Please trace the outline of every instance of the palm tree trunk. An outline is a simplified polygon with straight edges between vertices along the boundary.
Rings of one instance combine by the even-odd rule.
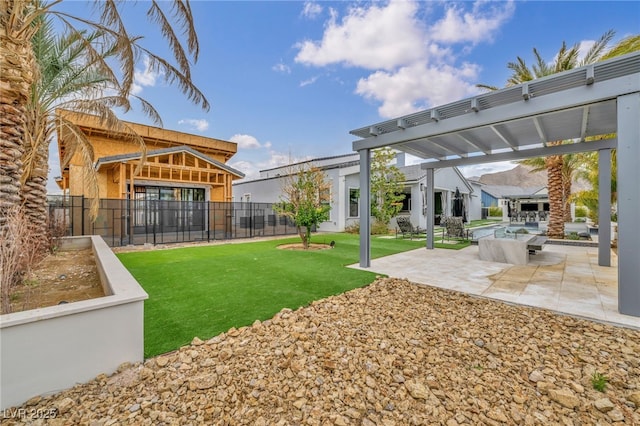
[[[572,222],[571,209],[571,205],[570,200],[572,184],[570,177],[564,176],[563,179],[563,185],[562,189],[563,193],[563,202],[564,222]]]
[[[37,103],[32,102],[27,105],[24,141],[25,152],[23,158],[23,174],[21,178],[22,187],[20,192],[21,200],[26,216],[35,235],[47,235],[48,229],[47,192],[46,188],[48,173],[49,145],[52,138],[53,127],[46,114],[42,114]]]
[[[47,235],[48,231],[47,191],[46,187],[48,170],[48,148],[44,143],[35,150],[34,168],[22,186],[20,193],[25,213],[34,232],[38,235]]]
[[[550,238],[555,238],[564,239],[564,212],[562,166],[563,164],[563,159],[561,155],[554,155],[545,158],[545,164],[547,169],[548,187],[549,202],[550,210],[547,234]]]
[[[4,5],[0,9],[0,65],[0,120],[0,232],[4,232],[8,209],[20,206],[20,181],[22,173],[22,157],[24,153],[24,139],[25,109],[29,94],[32,79],[33,53],[29,38],[20,36],[14,37],[13,26],[15,22],[8,18],[15,8],[25,7],[26,2],[3,1]]]

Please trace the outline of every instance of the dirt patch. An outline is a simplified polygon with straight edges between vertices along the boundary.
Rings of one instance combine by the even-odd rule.
[[[48,256],[36,266],[30,275],[19,285],[14,287],[10,295],[11,303],[11,311],[15,312],[57,305],[63,302],[72,302],[101,297],[105,295],[100,281],[94,256],[91,249],[59,252]]]
[[[278,249],[291,250],[305,250],[305,249],[302,243],[294,243],[290,244],[284,244],[277,246]],[[310,242],[309,246],[306,250],[310,251],[330,249],[333,247],[329,244],[311,243]]]

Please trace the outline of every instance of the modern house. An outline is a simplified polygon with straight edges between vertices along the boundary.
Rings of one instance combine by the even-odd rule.
[[[237,181],[233,183],[236,200],[244,202],[277,202],[282,200],[282,189],[287,177],[302,167],[314,166],[323,170],[331,184],[331,193],[332,207],[329,220],[320,225],[320,230],[340,232],[350,225],[359,222],[359,213],[360,161],[357,153],[329,157],[325,157],[261,171],[257,179]],[[435,202],[436,222],[443,216],[450,216],[452,207],[454,194],[457,188],[463,197],[466,210],[467,219],[480,219],[480,209],[474,210],[473,207],[478,205],[479,193],[474,193],[474,189],[456,167],[439,170],[435,175]],[[424,193],[426,182],[425,174],[418,164],[405,166],[403,154],[396,157],[396,165],[405,176],[403,206],[400,214],[410,216],[412,224],[426,228],[426,211]],[[395,227],[393,219],[389,226]]]
[[[500,207],[503,213],[502,216],[505,221],[518,215],[524,214],[528,217],[535,216],[536,220],[544,219],[549,214],[549,201],[547,187],[525,187],[502,185],[481,185],[481,199],[483,208],[496,207]],[[572,203],[572,213],[574,210]]]

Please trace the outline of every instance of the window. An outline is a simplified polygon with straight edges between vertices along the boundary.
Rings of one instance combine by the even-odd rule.
[[[404,192],[405,197],[404,198],[401,202],[402,203],[402,207],[401,211],[406,212],[411,211],[411,192]]]
[[[350,188],[349,191],[349,217],[358,217],[359,215],[359,189],[357,188]]]
[[[331,204],[331,192],[330,188],[328,188],[320,192],[319,196],[321,205],[326,206]],[[330,221],[332,216],[332,213],[330,209],[329,212],[328,221]]]

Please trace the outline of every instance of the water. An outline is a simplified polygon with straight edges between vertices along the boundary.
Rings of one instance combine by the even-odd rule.
[[[495,237],[504,238],[515,238],[515,232],[522,233],[523,228],[529,234],[540,234],[541,232],[537,227],[515,226],[505,226],[497,225],[489,227],[478,229],[472,231],[472,240],[477,240],[484,237],[497,235]]]

